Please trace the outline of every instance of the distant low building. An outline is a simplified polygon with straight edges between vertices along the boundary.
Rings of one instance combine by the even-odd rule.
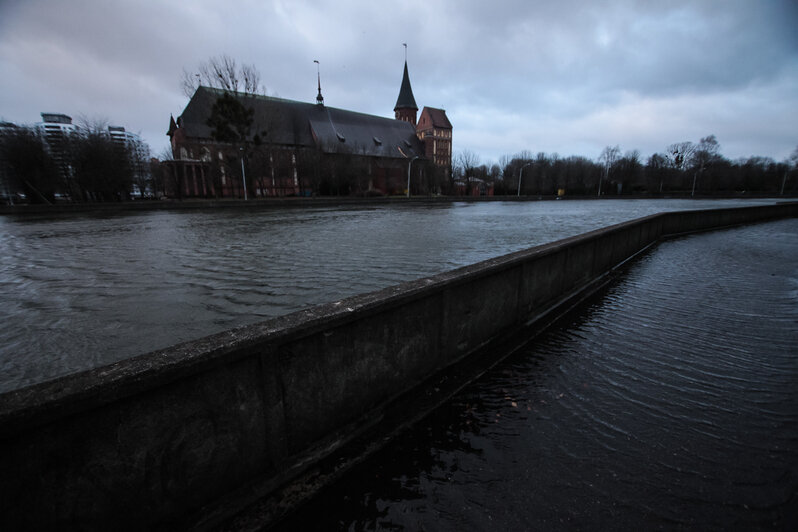
[[[322,194],[400,194],[407,190],[408,166],[419,181],[425,170],[424,161],[451,168],[451,126],[441,110],[435,115],[441,132],[448,125],[448,146],[435,144],[435,129],[419,131],[415,119],[417,111],[405,63],[403,80],[393,119],[326,106],[319,86],[316,104],[259,95],[232,93],[204,86],[198,88],[177,120],[171,117],[167,134],[171,141],[173,160],[167,162],[166,194],[175,197],[243,197],[242,164],[246,170],[249,196],[280,196]],[[246,142],[247,152],[232,143],[216,141],[209,123],[215,104],[229,94],[245,108],[252,110],[252,125]],[[448,159],[440,152],[436,159],[436,148],[450,152]]]
[[[489,181],[474,177],[459,179],[454,182],[455,187],[454,194],[460,196],[468,196],[477,197],[494,195],[494,183]]]

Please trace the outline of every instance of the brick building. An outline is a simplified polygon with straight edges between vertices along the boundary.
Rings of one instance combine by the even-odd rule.
[[[279,196],[325,194],[400,194],[406,191],[409,165],[412,171],[413,183],[429,183],[426,174],[434,173],[435,165],[445,168],[445,175],[451,175],[451,126],[444,111],[425,107],[421,115],[426,125],[416,125],[417,106],[412,95],[406,62],[394,119],[325,106],[320,86],[315,104],[253,94],[231,93],[203,86],[198,88],[179,118],[171,118],[167,134],[171,141],[173,160],[166,162],[165,194],[174,197],[244,197],[243,171],[247,175],[247,196]],[[246,149],[215,140],[209,121],[215,105],[226,93],[251,112],[252,126]],[[417,159],[426,164],[410,164]]]
[[[429,159],[437,166],[450,170],[452,165],[452,126],[446,115],[444,110],[435,108],[424,107],[418,122],[417,129],[417,133],[420,139],[424,141],[425,145],[425,156]]]
[[[410,123],[415,126],[417,137],[425,143],[424,156],[432,162],[434,166],[444,171],[444,177],[448,179],[451,174],[452,158],[452,126],[444,110],[425,106],[417,122],[418,108],[416,104],[409,78],[407,63],[405,61],[403,76],[399,95],[394,110],[396,119]]]

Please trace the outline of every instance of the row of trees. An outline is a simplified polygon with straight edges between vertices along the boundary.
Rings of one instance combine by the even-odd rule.
[[[53,203],[58,200],[80,202],[94,202],[117,201],[129,199],[134,191],[143,194],[152,189],[152,171],[148,145],[140,141],[114,141],[109,133],[107,123],[101,120],[84,120],[71,132],[45,135],[41,128],[7,125],[0,132],[0,193],[10,203],[23,198],[32,203]]]
[[[580,156],[561,157],[557,154],[523,152],[515,155],[502,157],[498,164],[480,164],[478,156],[467,150],[458,153],[454,160],[454,178],[470,183],[479,179],[493,182],[496,194],[551,195],[562,189],[572,195],[669,194],[707,195],[729,193],[793,194],[798,192],[798,146],[788,160],[778,162],[770,158],[756,156],[732,161],[722,156],[717,138],[712,134],[696,142],[682,142],[669,145],[663,152],[655,153],[643,161],[638,150],[630,150],[623,155],[619,146],[607,146],[596,161]]]

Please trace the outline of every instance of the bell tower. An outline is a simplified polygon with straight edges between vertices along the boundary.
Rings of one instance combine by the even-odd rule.
[[[400,91],[394,110],[396,119],[408,122],[416,126],[418,108],[415,101],[409,78],[406,56],[405,58],[404,71]],[[404,44],[406,54],[407,45]]]

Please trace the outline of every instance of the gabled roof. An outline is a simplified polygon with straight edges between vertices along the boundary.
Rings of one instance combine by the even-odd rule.
[[[421,117],[427,116],[432,123],[432,127],[448,129],[452,129],[452,126],[444,110],[425,106],[421,113]],[[420,119],[418,123],[422,123]]]
[[[403,77],[399,95],[394,110],[395,111],[399,109],[409,109],[418,110],[413,94],[409,78],[407,63],[405,60]]]
[[[252,134],[258,133],[267,143],[289,147],[318,148],[327,153],[353,153],[370,156],[399,158],[421,156],[425,153],[424,146],[415,134],[415,128],[407,122],[315,104],[265,96],[240,93],[230,93],[254,112]],[[211,129],[206,123],[216,100],[224,94],[223,90],[200,86],[177,121],[187,137],[211,140]]]

